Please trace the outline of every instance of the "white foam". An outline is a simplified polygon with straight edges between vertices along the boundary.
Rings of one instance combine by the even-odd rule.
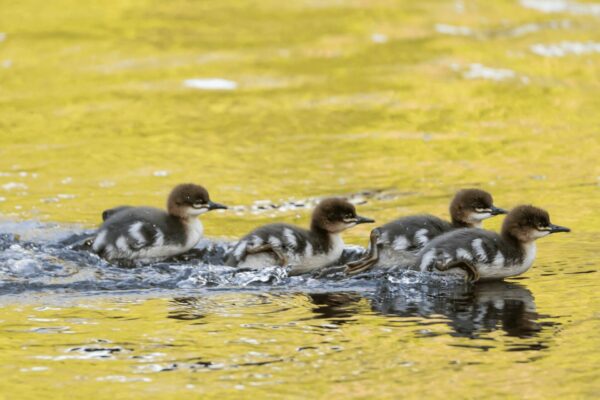
[[[4,41],[6,39],[7,35],[6,33],[0,32],[0,42]]]
[[[18,260],[11,264],[9,266],[12,272],[22,276],[30,276],[37,275],[42,269],[38,262],[33,259],[22,259]]]
[[[112,375],[108,376],[100,377],[96,378],[97,381],[108,382],[128,383],[129,382],[152,382],[152,379],[145,377],[129,377],[118,375]]]
[[[200,78],[195,78],[193,79],[188,79],[183,82],[183,86],[190,88],[204,90],[235,90],[238,86],[237,82],[220,78],[208,78],[204,79]]]
[[[380,33],[375,33],[371,35],[371,41],[375,43],[385,43],[389,40],[387,35]]]
[[[600,4],[596,3],[580,3],[575,1],[563,0],[520,0],[520,3],[523,7],[537,10],[546,13],[564,13],[577,14],[600,15]]]
[[[600,53],[600,43],[596,42],[589,42],[585,43],[564,41],[556,44],[535,44],[530,47],[531,51],[536,54],[545,57],[563,57],[567,55],[581,55],[595,53]]]
[[[473,34],[473,32],[470,28],[462,26],[457,26],[445,24],[435,24],[435,30],[439,33],[447,35],[460,36],[469,36]]]
[[[44,366],[33,366],[35,367],[27,368],[22,368],[21,367],[20,372],[40,372],[49,370],[49,368]]]
[[[508,79],[516,78],[516,74],[513,70],[505,69],[493,68],[485,66],[481,64],[476,63],[469,65],[469,69],[463,73],[463,77],[470,79],[483,79],[496,81],[500,81]]]
[[[169,171],[163,170],[158,170],[153,172],[153,176],[160,177],[165,177],[169,175]]]
[[[99,186],[103,188],[107,188],[115,186],[115,182],[106,180],[104,180],[99,182]]]
[[[17,182],[9,182],[1,186],[2,188],[3,189],[9,191],[15,189],[24,189],[24,190],[28,189],[28,186],[26,184]]]

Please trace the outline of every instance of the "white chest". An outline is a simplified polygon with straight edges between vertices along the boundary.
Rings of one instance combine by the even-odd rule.
[[[482,279],[499,279],[519,275],[527,271],[532,265],[536,256],[536,246],[534,241],[523,246],[524,256],[522,262],[512,262],[497,255],[493,263],[479,264],[477,267],[480,273]],[[499,251],[498,254],[502,254]]]
[[[529,269],[532,265],[535,259],[537,250],[536,244],[535,242],[531,242],[529,243],[524,245],[524,256],[522,264],[523,271],[525,271]]]
[[[294,257],[293,263],[291,261],[292,268],[291,272],[297,274],[305,273],[317,269],[321,268],[338,260],[343,252],[344,246],[343,240],[339,234],[330,235],[331,246],[328,252],[319,254],[304,254]]]
[[[193,218],[186,224],[187,238],[186,242],[184,246],[186,251],[194,247],[199,241],[203,235],[203,226],[200,220],[196,218]]]

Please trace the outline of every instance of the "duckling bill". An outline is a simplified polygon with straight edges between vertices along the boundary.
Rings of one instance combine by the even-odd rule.
[[[519,275],[527,271],[532,265],[536,256],[536,247],[535,240],[559,232],[570,232],[569,228],[552,224],[548,212],[542,209],[529,205],[521,205],[510,211],[504,221],[500,235],[494,232],[478,229],[463,229],[452,231],[437,237],[427,244],[420,252],[416,267],[422,271],[429,271],[436,270],[451,273],[466,273],[470,281],[499,279]]]
[[[176,186],[171,192],[168,198],[166,211],[149,207],[139,207],[123,206],[103,211],[102,215],[104,222],[100,227],[91,248],[102,257],[110,261],[158,260],[185,253],[196,245],[203,236],[203,225],[197,217],[206,212],[218,209],[227,209],[224,205],[211,201],[208,192],[204,187],[190,183]]]
[[[450,222],[441,219],[432,215],[420,215],[401,217],[371,231],[369,249],[367,255],[359,260],[348,264],[346,272],[351,275],[366,271],[376,266],[385,267],[393,267],[400,264],[409,266],[414,262],[416,254],[432,239],[446,232],[462,228],[480,228],[483,220],[502,214],[506,214],[506,210],[496,207],[493,203],[492,195],[485,191],[477,189],[464,189],[457,192],[450,204],[449,210],[451,218]]]
[[[344,243],[341,237],[342,232],[359,224],[375,222],[373,219],[357,215],[354,205],[341,198],[329,198],[321,201],[313,211],[310,228],[307,230],[293,225],[280,223],[264,225],[254,230],[241,239],[229,255],[226,264],[240,268],[257,269],[275,265],[284,266],[291,265],[290,274],[294,275],[313,271],[337,261],[341,255],[344,247]]]

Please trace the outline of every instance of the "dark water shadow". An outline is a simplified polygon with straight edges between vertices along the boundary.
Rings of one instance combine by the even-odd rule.
[[[538,336],[544,329],[555,325],[555,323],[539,320],[548,317],[537,313],[533,294],[527,287],[515,283],[499,281],[483,283],[470,286],[447,287],[425,286],[416,291],[411,287],[404,287],[386,282],[382,283],[372,301],[372,309],[385,316],[419,317],[427,318],[442,315],[448,319],[447,324],[453,329],[452,336],[482,338],[486,333],[501,330],[508,336],[522,338],[530,338]]]
[[[359,303],[366,297],[358,292],[331,292],[329,293],[307,293],[306,296],[314,306],[312,310],[314,315],[309,319],[327,319],[329,323],[337,325],[342,325],[355,320],[353,317],[360,313]]]

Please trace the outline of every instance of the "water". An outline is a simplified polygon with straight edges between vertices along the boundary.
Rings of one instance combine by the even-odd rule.
[[[533,0],[481,1],[231,1],[209,2],[126,0],[95,3],[60,0],[51,3],[32,0],[0,5],[0,251],[0,398],[59,398],[75,393],[84,398],[237,398],[421,397],[597,398],[600,392],[598,244],[600,237],[600,133],[600,53],[599,4],[592,1]],[[540,239],[535,266],[521,277],[475,286],[412,272],[374,273],[345,280],[341,275],[291,277],[277,268],[260,273],[236,272],[218,264],[229,243],[259,224],[277,221],[306,225],[316,200],[329,195],[349,195],[361,213],[382,223],[400,215],[424,212],[447,217],[447,205],[455,189],[473,186],[489,190],[501,208],[528,202],[548,209],[554,223],[571,227],[572,233]],[[209,240],[186,258],[133,269],[121,269],[68,245],[93,232],[103,209],[122,204],[162,206],[171,187],[186,180],[206,185],[213,200],[231,205],[230,211],[210,213],[202,217]],[[360,226],[346,233],[347,257],[355,257],[367,243],[370,226]],[[486,221],[486,228],[498,230],[501,218]]]

